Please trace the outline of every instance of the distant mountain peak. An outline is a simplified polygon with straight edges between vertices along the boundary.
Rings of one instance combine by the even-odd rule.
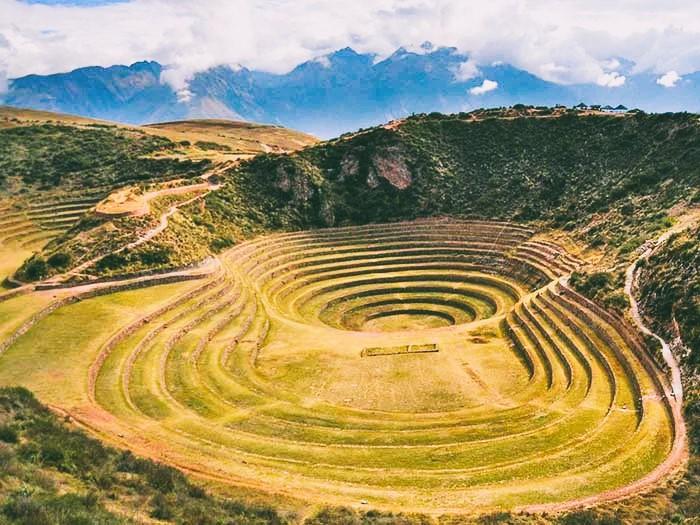
[[[548,81],[508,63],[476,63],[456,48],[437,46],[427,41],[417,46],[401,47],[389,56],[359,52],[348,46],[300,64],[284,75],[253,70],[235,64],[217,66],[196,73],[187,84],[176,91],[163,73],[171,69],[155,61],[138,61],[130,65],[94,66],[52,75],[32,75],[12,80],[0,102],[13,106],[60,112],[137,124],[160,121],[186,119],[193,116],[232,117],[293,127],[325,138],[414,113],[467,111],[479,107],[507,106],[520,103],[536,105],[575,104],[581,100],[613,108],[620,104],[655,111],[699,111],[700,101],[697,96],[700,73],[683,74],[683,82],[675,83],[672,98],[653,73],[634,73],[634,63],[619,57],[612,57],[602,65],[605,70],[628,76],[625,85],[614,89],[593,84],[563,85]],[[482,89],[496,84],[498,89]]]
[[[348,46],[343,48],[329,54],[332,57],[336,57],[340,58],[349,57],[354,57],[361,56],[361,54],[357,52],[352,48]]]

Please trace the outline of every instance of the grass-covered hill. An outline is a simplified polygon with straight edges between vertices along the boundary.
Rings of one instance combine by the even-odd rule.
[[[180,135],[187,135],[187,140],[194,147],[209,153],[213,151],[220,152],[224,154],[253,155],[261,153],[293,151],[314,144],[319,141],[314,137],[304,133],[273,125],[266,125],[246,122],[213,119],[168,122],[149,125],[143,128],[175,139]]]
[[[208,165],[208,161],[179,160],[171,157],[157,158],[157,154],[172,153],[178,148],[177,144],[166,138],[147,134],[141,131],[95,123],[78,126],[56,121],[28,122],[10,118],[0,130],[0,150],[4,151],[0,159],[0,192],[10,195],[52,191],[57,190],[66,191],[115,186],[148,180],[195,176],[204,172]]]

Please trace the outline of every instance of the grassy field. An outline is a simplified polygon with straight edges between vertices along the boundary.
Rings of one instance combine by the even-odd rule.
[[[220,160],[229,160],[237,158],[247,158],[260,153],[278,153],[298,150],[318,142],[316,138],[304,133],[277,126],[225,120],[205,119],[162,123],[145,126],[144,128],[150,132],[165,136],[179,142],[186,141],[188,157],[205,157]]]
[[[261,153],[293,151],[318,142],[316,138],[307,134],[278,126],[226,120],[206,119],[158,123],[145,126],[135,126],[57,113],[0,106],[0,130],[48,123],[69,126],[79,129],[87,129],[99,127],[130,132],[138,132],[157,137],[166,138],[179,146],[179,155],[185,155],[189,158],[205,158],[219,161],[245,158]],[[172,155],[172,152],[162,152],[158,155]]]
[[[146,456],[199,473],[212,482],[318,503],[393,509],[441,513],[490,511],[560,503],[619,489],[652,472],[669,454],[675,437],[663,378],[632,330],[558,281],[579,267],[578,259],[526,227],[499,222],[425,220],[414,222],[262,236],[224,253],[224,271],[207,281],[174,284],[92,298],[60,308],[40,321],[0,356],[0,385],[26,385],[43,401],[63,409],[102,438]],[[30,295],[0,303],[0,330],[9,330],[17,323],[5,314],[37,299]],[[365,353],[367,349],[422,348],[438,351]]]

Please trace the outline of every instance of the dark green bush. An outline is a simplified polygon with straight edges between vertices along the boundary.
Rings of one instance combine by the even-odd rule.
[[[67,268],[70,264],[72,259],[70,254],[59,252],[53,254],[48,258],[47,262],[50,267],[57,269],[63,269]]]
[[[13,427],[3,423],[0,427],[0,441],[7,443],[18,443],[18,435],[17,430]]]
[[[48,274],[48,266],[46,261],[43,257],[37,256],[28,261],[24,268],[24,275],[28,280],[32,281],[36,281],[45,278]]]

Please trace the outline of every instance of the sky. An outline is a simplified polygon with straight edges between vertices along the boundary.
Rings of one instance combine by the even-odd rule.
[[[288,71],[297,64],[347,46],[385,58],[400,46],[417,51],[425,40],[437,46],[454,46],[471,58],[455,74],[466,78],[481,65],[502,61],[524,69],[544,79],[562,84],[593,83],[613,88],[623,85],[628,75],[643,72],[654,73],[660,86],[672,87],[686,74],[700,70],[700,2],[693,0],[361,0],[348,1],[323,0],[0,0],[0,92],[7,88],[7,79],[32,73],[43,74],[61,72],[88,65],[128,64],[141,60],[156,60],[168,67],[163,80],[182,90],[194,73],[221,63],[280,73]],[[494,89],[488,84],[479,87],[484,90]]]

